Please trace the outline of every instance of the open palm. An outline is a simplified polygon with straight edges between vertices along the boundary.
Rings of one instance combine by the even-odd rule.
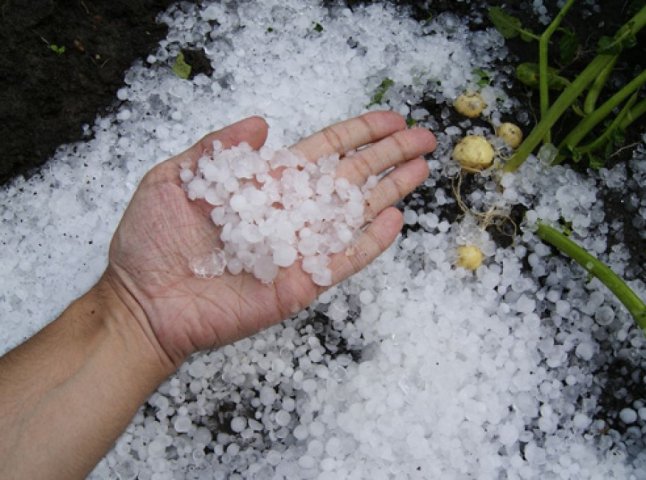
[[[276,323],[304,308],[322,291],[301,268],[299,262],[280,272],[272,284],[263,284],[250,274],[232,275],[226,272],[220,277],[209,279],[195,277],[189,266],[190,260],[213,251],[220,230],[210,220],[208,203],[189,201],[178,178],[181,166],[188,163],[194,167],[199,158],[212,150],[213,140],[219,140],[225,148],[245,142],[257,149],[265,142],[268,127],[262,118],[252,117],[208,135],[188,150],[153,168],[142,180],[112,240],[107,274],[139,307],[142,314],[135,316],[154,337],[162,353],[177,365],[194,351],[230,343]],[[372,192],[366,209],[370,222],[350,254],[343,252],[334,256],[330,265],[334,284],[341,281],[365,266],[388,247],[396,237],[402,226],[402,213],[390,206],[415,188],[428,174],[426,161],[420,156],[433,150],[435,143],[433,135],[425,129],[407,130],[402,116],[389,112],[373,112],[326,128],[292,147],[311,160],[334,153],[341,155],[341,162],[336,174],[360,185],[371,175],[377,175],[394,166]]]

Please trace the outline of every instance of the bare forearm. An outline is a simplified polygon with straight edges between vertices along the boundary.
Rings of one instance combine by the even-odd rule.
[[[172,371],[172,366],[163,363],[155,352],[140,324],[132,319],[132,311],[121,302],[109,282],[104,279],[87,294],[72,304],[59,318],[30,340],[0,359],[0,478],[59,478],[63,479],[83,478],[106,452],[131,419],[139,406],[156,386]]]

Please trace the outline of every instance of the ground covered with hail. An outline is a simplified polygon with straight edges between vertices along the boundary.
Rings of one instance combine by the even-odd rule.
[[[157,18],[169,29],[156,51],[125,72],[125,85],[117,92],[118,107],[88,126],[92,138],[61,147],[37,176],[14,179],[0,190],[1,242],[0,353],[36,332],[96,281],[104,269],[109,240],[139,180],[154,164],[188,147],[207,132],[259,113],[270,123],[269,148],[278,149],[329,124],[374,109],[391,109],[437,134],[438,148],[428,159],[431,173],[424,185],[400,204],[407,225],[393,246],[364,271],[323,294],[313,305],[283,323],[227,347],[194,355],[150,397],[112,449],[90,476],[97,479],[268,479],[601,478],[634,479],[646,477],[645,337],[626,310],[601,282],[536,238],[535,220],[568,226],[571,237],[622,275],[642,298],[646,297],[645,273],[622,238],[628,227],[643,234],[646,221],[646,139],[640,139],[625,163],[582,173],[565,166],[550,167],[533,155],[517,172],[503,174],[494,167],[476,175],[462,173],[450,153],[464,135],[485,135],[503,157],[508,149],[492,132],[503,121],[512,120],[526,130],[533,116],[527,105],[510,93],[513,75],[504,38],[479,15],[459,16],[445,11],[420,23],[408,10],[385,4],[342,6],[295,0],[178,3]],[[478,89],[487,104],[484,123],[454,115],[452,103],[462,92]],[[186,78],[177,59],[182,49],[203,52],[213,70]],[[476,270],[456,266],[459,246],[475,245],[484,257]],[[607,205],[619,197],[631,207],[625,216],[608,215]],[[550,14],[534,1],[537,21]]]

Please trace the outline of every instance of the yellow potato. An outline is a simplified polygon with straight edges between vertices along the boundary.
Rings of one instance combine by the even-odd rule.
[[[465,268],[473,271],[477,269],[483,262],[484,256],[480,249],[476,246],[472,245],[466,245],[458,247],[457,252],[458,257],[457,260],[457,266]]]
[[[470,118],[478,117],[486,107],[487,105],[479,93],[466,93],[459,96],[454,103],[454,107],[458,113]]]
[[[504,140],[510,147],[514,149],[518,147],[522,142],[523,138],[523,134],[521,129],[516,125],[512,123],[507,122],[501,124],[498,128],[496,133],[498,137]]]
[[[463,138],[455,147],[453,151],[453,157],[461,166],[464,170],[471,171],[479,171],[489,167],[493,162],[494,154],[494,150],[490,143],[482,136],[476,135],[470,135]]]

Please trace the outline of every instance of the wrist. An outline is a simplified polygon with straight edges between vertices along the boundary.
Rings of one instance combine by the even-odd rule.
[[[109,267],[97,284],[92,289],[90,293],[93,297],[93,302],[99,309],[100,320],[116,352],[121,352],[132,362],[136,362],[140,367],[145,367],[152,377],[161,377],[160,381],[173,373],[178,368],[161,346],[151,327],[144,309]]]
[[[4,433],[0,437],[0,478],[41,478],[41,465],[50,465],[46,476],[53,479],[84,478],[110,447],[143,402],[175,368],[155,347],[154,340],[146,330],[137,308],[110,278],[107,272],[92,289],[75,301],[53,322],[35,336],[0,359],[0,427]]]

